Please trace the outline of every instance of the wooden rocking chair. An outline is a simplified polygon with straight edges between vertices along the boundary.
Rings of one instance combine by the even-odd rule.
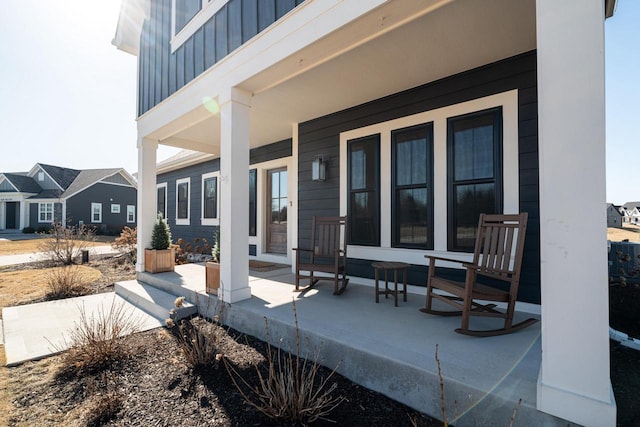
[[[311,245],[313,249],[294,248],[296,256],[295,291],[301,291],[311,288],[320,280],[334,280],[334,295],[341,295],[349,284],[346,276],[347,254],[347,217],[313,217],[312,224]],[[314,272],[330,273],[334,277],[314,277]],[[300,279],[309,279],[309,284],[305,288],[300,289]],[[308,275],[300,272],[307,271]]]
[[[426,255],[429,260],[429,270],[427,284],[426,307],[419,310],[427,313],[447,316],[462,315],[461,327],[454,332],[475,336],[490,336],[506,334],[522,329],[535,323],[538,319],[530,318],[514,325],[513,319],[518,289],[527,220],[527,213],[512,215],[480,215],[473,261],[468,263],[450,259]],[[459,282],[435,276],[436,260],[461,263],[466,269],[466,282]],[[504,318],[504,328],[492,330],[469,330],[470,315]],[[477,279],[481,276],[508,283],[508,289],[504,291],[493,287],[478,283]],[[432,302],[434,298],[447,303],[459,310],[453,311],[441,311],[432,309]],[[496,304],[483,302],[503,302],[507,304],[506,311],[495,310]],[[446,294],[433,292],[436,289],[443,290]]]

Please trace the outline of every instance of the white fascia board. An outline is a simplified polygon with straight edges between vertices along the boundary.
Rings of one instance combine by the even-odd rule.
[[[110,42],[117,48],[132,55],[137,56],[139,52],[139,43],[142,27],[145,17],[149,16],[150,4],[149,0],[122,0],[116,31],[113,40]]]
[[[29,172],[27,175],[28,176],[32,178],[39,172],[42,172],[51,179],[52,182],[58,187],[60,191],[64,192],[65,191],[56,180],[47,173],[45,169],[44,170],[38,162]]]
[[[4,173],[0,173],[0,183],[4,182],[2,181],[7,181],[13,187],[16,192],[19,192],[18,188],[12,183],[10,179],[6,177]]]
[[[342,27],[370,12],[386,2],[385,0],[372,0],[365,2],[347,2],[339,0],[324,0],[304,2],[249,41],[245,43],[225,58],[187,84],[181,89],[145,113],[137,119],[138,136],[153,138],[152,134],[160,128],[196,110],[205,118],[211,114],[203,107],[202,100],[204,94],[216,99],[225,88],[238,87],[249,78],[265,70]],[[305,66],[305,71],[319,64],[318,62]]]
[[[183,168],[189,166],[205,162],[216,158],[216,156],[211,154],[201,153],[195,153],[194,155],[188,156],[166,164],[164,164],[156,169],[156,174],[159,175],[165,173]]]

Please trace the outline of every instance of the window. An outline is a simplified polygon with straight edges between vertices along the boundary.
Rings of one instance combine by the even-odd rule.
[[[252,168],[249,172],[249,236],[257,236],[257,170]]]
[[[43,182],[44,180],[44,172],[38,172],[38,180],[39,182]]]
[[[190,214],[190,178],[185,178],[176,181],[176,225],[189,225]]]
[[[157,213],[161,215],[165,219],[167,219],[167,183],[157,185]]]
[[[178,33],[197,13],[200,9],[202,5],[202,0],[175,0],[175,33]]]
[[[102,221],[102,204],[100,203],[91,203],[91,222],[94,223],[101,223]]]
[[[448,249],[456,251],[473,251],[479,213],[502,213],[502,108],[496,108],[448,119],[447,151],[448,161]]]
[[[40,223],[53,223],[53,218],[54,204],[52,203],[46,202],[44,203],[38,203],[38,218]]]
[[[201,225],[218,225],[218,179],[219,173],[215,172],[202,175],[202,216]]]
[[[433,143],[433,124],[428,124],[392,131],[392,246],[396,247],[426,249],[433,249],[433,197],[432,192],[433,169],[432,163]]]
[[[114,214],[119,214],[120,212],[120,205],[118,204],[111,204],[111,213]]]
[[[379,159],[380,145],[380,135],[375,135],[348,141],[347,171],[348,175],[348,213],[350,234],[349,239],[349,244],[375,246],[380,245],[380,205],[379,194],[380,186],[379,173],[380,163]]]
[[[133,223],[136,221],[135,214],[136,209],[135,205],[127,205],[127,223]]]

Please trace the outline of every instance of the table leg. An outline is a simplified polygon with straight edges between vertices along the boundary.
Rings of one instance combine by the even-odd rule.
[[[404,292],[403,290],[404,296],[404,302],[407,302],[407,273],[408,269],[404,267],[403,272],[403,286]]]
[[[398,305],[398,269],[394,269],[394,304],[396,308]]]
[[[385,279],[385,299],[388,299],[389,290],[388,283],[388,270],[386,269],[384,269]]]
[[[378,268],[374,268],[375,274],[375,302],[378,303],[379,303],[379,272]]]

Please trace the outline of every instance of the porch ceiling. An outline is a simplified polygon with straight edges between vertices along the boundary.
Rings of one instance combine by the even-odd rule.
[[[253,93],[251,115],[251,146],[256,147],[291,137],[291,124],[303,122],[508,57],[534,49],[536,45],[535,0],[487,0],[480,2],[473,0],[391,0],[368,14],[295,53],[284,60],[244,80],[239,86]],[[164,144],[219,154],[219,117],[215,115],[174,130],[160,142]]]

